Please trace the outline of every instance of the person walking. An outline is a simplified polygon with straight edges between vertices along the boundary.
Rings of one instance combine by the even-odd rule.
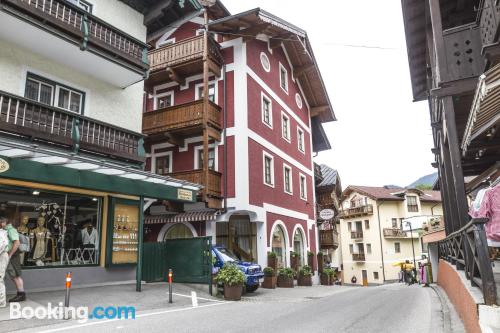
[[[9,262],[8,249],[8,245],[9,243],[7,233],[1,226],[0,228],[0,308],[6,307],[6,295],[5,280],[4,280],[6,272],[7,267]]]
[[[5,216],[0,216],[0,225],[3,229],[7,231],[8,241],[8,249],[9,263],[7,269],[7,274],[12,280],[16,287],[17,293],[15,297],[9,299],[9,302],[21,302],[26,300],[26,295],[24,291],[23,281],[21,275],[22,273],[20,257],[21,252],[18,249],[20,245],[19,236],[17,231],[7,219]]]

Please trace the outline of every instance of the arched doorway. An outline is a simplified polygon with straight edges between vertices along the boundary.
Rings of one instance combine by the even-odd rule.
[[[305,254],[305,242],[303,233],[301,229],[300,228],[296,228],[294,235],[293,242],[293,251],[299,254],[299,267],[305,264],[306,255]]]
[[[280,225],[276,225],[272,234],[272,240],[271,249],[276,255],[278,267],[286,267],[286,242],[284,228]]]
[[[186,238],[192,238],[196,236],[193,229],[187,225],[182,223],[177,223],[175,224],[168,224],[163,227],[159,234],[158,241],[163,241],[175,239]]]

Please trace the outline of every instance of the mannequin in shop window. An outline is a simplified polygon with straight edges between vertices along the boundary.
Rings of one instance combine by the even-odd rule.
[[[19,227],[17,229],[18,233],[22,234],[28,237],[29,237],[30,231],[28,227],[29,217],[29,216],[24,215],[21,219]],[[25,252],[21,252],[20,255],[20,260],[22,266],[24,263],[25,256]]]
[[[94,249],[95,249],[97,252],[99,239],[98,232],[91,223],[89,223],[81,230],[82,246],[83,248]]]
[[[37,227],[31,230],[30,237],[34,241],[33,252],[33,257],[32,257],[35,262],[37,266],[44,266],[44,260],[46,255],[48,242],[51,234],[45,226],[45,218],[41,215],[37,220]]]

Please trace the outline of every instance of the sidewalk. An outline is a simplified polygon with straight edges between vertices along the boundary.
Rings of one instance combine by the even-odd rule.
[[[218,299],[208,294],[208,286],[202,285],[173,284],[173,304],[168,304],[168,284],[164,283],[142,284],[142,292],[135,292],[135,284],[118,285],[98,287],[75,289],[71,291],[70,300],[70,305],[75,307],[82,306],[87,306],[90,310],[97,306],[134,306],[137,312],[158,309],[172,309],[192,306],[191,291],[196,291],[199,305]],[[23,329],[56,324],[66,321],[59,320],[17,319],[10,319],[9,306],[0,309],[0,332],[10,332]],[[65,300],[65,291],[53,291],[27,294],[28,298],[26,302],[20,303],[22,307],[30,306],[47,308],[47,304],[51,302],[54,307]]]

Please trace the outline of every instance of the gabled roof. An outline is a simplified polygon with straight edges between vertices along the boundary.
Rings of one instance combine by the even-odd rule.
[[[334,186],[337,184],[338,174],[337,170],[334,169],[324,164],[321,164],[320,166],[323,179],[316,187],[330,186]]]
[[[344,199],[353,192],[356,192],[371,198],[375,200],[398,201],[404,201],[404,193],[412,192],[420,195],[420,201],[429,202],[441,202],[441,193],[438,191],[429,191],[427,190],[423,191],[416,189],[405,189],[403,188],[395,189],[396,188],[361,186],[350,185],[343,191],[342,198]]]
[[[316,117],[322,122],[326,122],[335,121],[336,119],[330,100],[306,32],[300,28],[274,15],[259,8],[256,8],[251,10],[219,19],[210,23],[210,29],[217,32],[238,33],[242,35],[246,34],[250,37],[259,34],[265,34],[269,36],[272,42],[278,45],[282,43],[286,51],[295,70],[301,70],[300,74],[297,78],[300,83],[306,98],[311,108],[311,116]],[[241,29],[243,25],[246,29]]]

